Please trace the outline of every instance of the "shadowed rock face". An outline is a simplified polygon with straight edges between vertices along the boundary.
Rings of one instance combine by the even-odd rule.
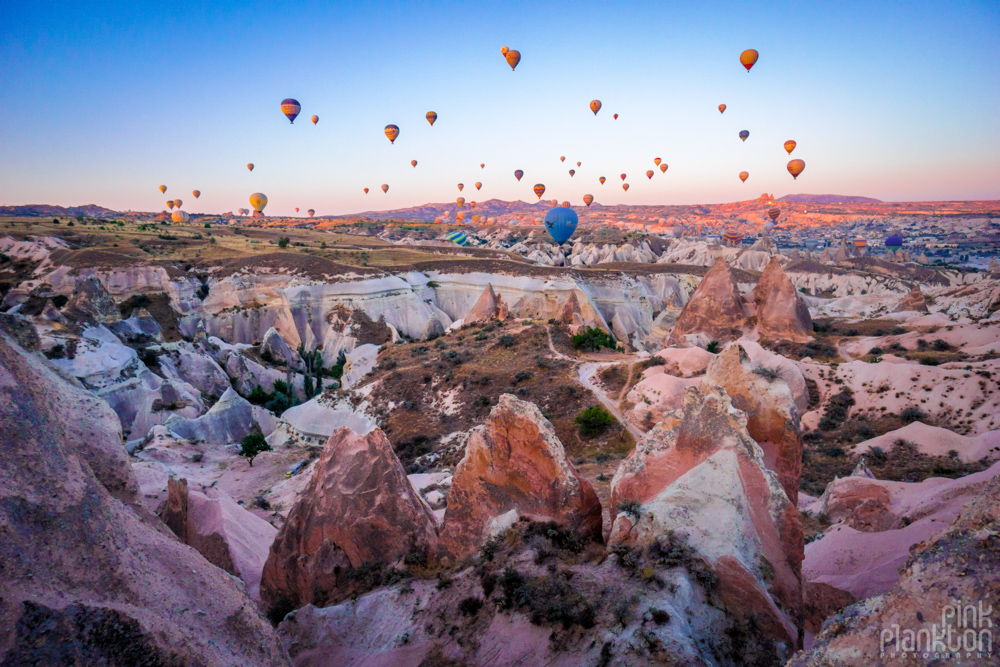
[[[697,333],[703,333],[716,340],[731,340],[740,336],[741,329],[748,325],[748,317],[730,268],[722,258],[716,260],[711,269],[707,272],[677,319],[668,341],[669,346],[681,344],[685,335]]]
[[[723,387],[735,407],[747,414],[747,431],[764,452],[764,466],[776,473],[791,503],[797,506],[802,464],[802,444],[799,418],[790,389],[781,378],[773,379],[759,374],[743,348],[734,343],[710,363],[705,381]],[[776,369],[760,369],[764,373]]]
[[[823,511],[832,523],[842,523],[862,532],[881,532],[900,525],[900,518],[891,511],[891,497],[888,489],[872,478],[857,475],[835,479],[828,485],[823,497]]]
[[[271,629],[232,578],[171,536],[156,519],[135,502],[138,487],[121,442],[121,424],[106,403],[55,373],[43,358],[26,352],[0,333],[0,605],[0,658],[0,665],[126,664],[177,665],[213,664],[286,665]]]
[[[928,308],[926,299],[920,289],[919,285],[915,285],[911,291],[903,298],[894,310],[894,312],[914,311],[921,312],[928,312]]]
[[[99,279],[95,276],[91,276],[78,281],[72,296],[64,309],[65,315],[69,320],[94,324],[109,324],[120,320],[121,316],[117,306]]]
[[[379,428],[362,436],[343,426],[328,439],[308,485],[293,508],[271,547],[261,580],[261,598],[266,607],[286,611],[308,604],[327,604],[349,597],[354,586],[351,570],[374,564],[392,565],[411,555],[420,558],[433,557],[437,544],[437,528],[431,509],[412,487],[388,440]]]
[[[504,320],[508,315],[508,307],[503,301],[502,297],[496,294],[491,283],[488,283],[480,297],[463,319],[464,324],[489,321],[495,319]]]
[[[478,549],[488,536],[490,524],[504,515],[518,515],[554,521],[576,531],[586,539],[601,541],[602,516],[600,503],[594,490],[577,472],[567,458],[550,422],[543,417],[535,405],[505,393],[491,412],[485,424],[474,431],[468,442],[465,455],[455,472],[442,531],[441,554],[456,560]]]
[[[808,342],[812,337],[812,322],[807,307],[792,283],[782,268],[776,257],[772,257],[763,272],[758,283],[748,297],[756,306],[757,330],[761,337],[766,339],[799,342]]]

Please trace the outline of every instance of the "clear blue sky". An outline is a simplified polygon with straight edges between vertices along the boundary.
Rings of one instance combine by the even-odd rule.
[[[990,2],[733,3],[509,2],[425,3],[4,2],[0,19],[0,204],[99,204],[117,209],[160,210],[168,198],[180,197],[190,212],[221,212],[247,206],[251,192],[267,193],[269,215],[291,214],[295,206],[335,214],[453,200],[464,181],[466,199],[535,199],[530,187],[545,183],[546,197],[579,202],[587,192],[603,203],[710,203],[800,192],[863,195],[887,200],[1000,199],[1000,3]],[[791,137],[808,167],[796,182],[787,174],[782,143]],[[303,115],[291,126],[278,109],[285,96],[300,100]],[[749,75],[737,61],[744,48],[757,48],[761,58]],[[517,72],[511,72],[499,51],[504,44],[523,53]],[[387,122],[402,128],[394,146],[382,134]],[[655,156],[671,166],[647,181]],[[587,108],[594,97],[605,104],[597,118]],[[423,118],[429,109],[440,115],[433,128]],[[629,193],[621,191],[621,172],[628,173]],[[737,180],[741,169],[751,172],[746,185]],[[736,135],[744,128],[752,133],[745,144]],[[520,167],[526,174],[519,184],[511,174]],[[566,172],[582,160],[574,179]]]

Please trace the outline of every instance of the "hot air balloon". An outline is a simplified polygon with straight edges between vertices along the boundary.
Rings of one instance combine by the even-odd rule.
[[[254,168],[254,164],[252,163],[248,163],[247,166],[248,170],[252,172]]]
[[[465,212],[459,212],[456,216],[456,222],[461,223],[465,216]]]
[[[854,239],[853,243],[855,247],[859,249],[867,247],[868,243],[866,238],[858,236]]]
[[[565,160],[565,156],[560,156],[560,162],[564,162]]]
[[[623,173],[619,175],[622,181],[625,181],[626,177],[626,175],[627,174]]]
[[[179,210],[172,212],[171,218],[173,222],[178,223],[185,223],[189,221],[189,216],[186,212]]]
[[[261,215],[268,202],[267,196],[260,192],[250,195],[249,200],[250,203],[255,212],[254,215],[257,216]]]
[[[745,141],[749,136],[749,131],[745,130],[739,132],[739,136],[744,143]]]
[[[461,246],[465,246],[468,245],[467,235],[462,231],[455,231],[446,235],[445,239],[453,242]]]
[[[569,172],[569,174],[572,178],[575,174],[575,170],[574,169],[570,169]]]
[[[477,223],[480,217],[479,215],[473,215],[472,217],[472,221],[474,224]]]
[[[368,194],[369,190],[370,189],[366,187],[364,188],[363,189],[365,194]]]
[[[787,169],[792,176],[793,174],[793,179],[797,179],[797,176],[801,174],[805,167],[805,162],[800,159],[795,159],[788,162]]]
[[[572,208],[559,206],[551,209],[546,215],[544,219],[544,225],[549,234],[557,244],[565,243],[572,235],[578,224],[578,217],[576,213]]]
[[[312,115],[311,118],[312,123],[315,125],[317,124],[319,119],[318,115]]]
[[[159,189],[161,192],[161,193],[165,193],[167,189],[167,186],[165,185],[161,185],[160,184]]]
[[[457,197],[456,201],[458,205],[460,209],[464,206],[465,202],[466,201],[464,197]]]
[[[765,224],[763,228],[765,235],[767,234],[774,229],[776,225],[773,221],[770,221]]]
[[[742,237],[736,232],[731,230],[727,230],[724,234],[723,238],[728,242],[734,245],[740,241]]]
[[[580,167],[582,164],[579,160],[576,164],[577,167]]]
[[[182,204],[182,200],[180,199],[176,199],[175,198],[174,203],[177,208],[180,208]]]
[[[726,110],[727,106],[726,104],[721,104],[717,106],[720,113],[721,115]]]
[[[381,188],[385,194],[387,192],[389,188],[388,184],[383,184],[382,183]]]
[[[196,199],[199,198],[201,193],[200,190],[193,190],[192,193],[193,195]]]
[[[664,173],[668,170],[668,165],[665,163],[660,163],[659,167],[662,173]]]
[[[476,189],[479,190],[481,189],[482,185],[482,183],[480,182],[476,182],[475,185]]]
[[[173,200],[169,200],[165,203],[167,204],[168,208],[172,210],[174,208],[175,204]]]
[[[483,163],[481,163],[481,169],[484,169],[485,168],[485,164]]]
[[[885,246],[894,251],[899,249],[903,245],[903,241],[901,236],[894,234],[885,239],[884,244]]]
[[[617,112],[616,114],[613,114],[613,117],[616,121],[618,117],[618,116]]]
[[[517,180],[520,181],[522,177],[524,172],[522,170],[518,169],[514,171],[514,174]]]
[[[602,177],[599,177],[599,181],[602,185],[605,183],[606,179],[604,176],[600,176]]]
[[[743,183],[744,182],[745,182],[749,176],[749,174],[747,171],[744,171],[740,172],[739,177]]]
[[[586,206],[590,206],[594,199],[593,195],[589,194],[586,194],[583,196],[583,200]]]
[[[388,124],[390,125],[385,126],[385,134],[390,140],[390,142],[394,144],[395,139],[399,136],[399,127],[393,124]]]
[[[789,140],[784,143],[784,147],[788,154],[791,154],[795,148],[797,144],[794,140]]]
[[[749,73],[750,70],[757,61],[759,56],[758,52],[753,49],[747,49],[741,53],[740,58],[741,63]]]
[[[814,238],[807,238],[805,241],[805,245],[807,249],[811,252],[817,249],[819,245],[819,241]]]
[[[501,51],[502,55],[505,56],[506,56],[509,51],[509,48],[506,46],[502,46]]]
[[[283,100],[280,105],[282,113],[293,123],[295,118],[297,117],[301,109],[299,102],[296,99],[288,98]]]
[[[534,193],[538,196],[539,200],[540,200],[545,191],[545,186],[542,184],[536,184],[533,188]]]
[[[657,157],[658,158],[654,158],[654,163],[657,167],[658,166],[661,164],[661,158]]]
[[[416,167],[418,163],[416,159],[410,161],[411,166],[415,168]]]
[[[299,211],[299,207],[295,207],[295,209],[294,209],[297,214]]]
[[[470,204],[470,208],[475,208],[476,204],[476,202],[475,201],[471,201]]]
[[[555,207],[559,205],[559,204],[558,200],[554,199],[553,198],[550,202],[552,207]]]
[[[513,72],[521,59],[520,53],[516,50],[508,50],[505,56],[507,62],[511,67]]]
[[[596,99],[591,101],[589,106],[595,116],[596,116],[602,106],[601,101]]]
[[[460,192],[461,191],[464,189],[464,184],[462,183],[458,183],[457,186]]]
[[[629,185],[628,183],[624,183],[623,186],[623,190],[627,192],[628,188],[629,190]]]
[[[675,238],[681,237],[683,233],[683,227],[679,224],[675,223],[672,227],[672,233]]]
[[[425,117],[432,127],[438,116],[436,112],[432,111],[428,111],[425,115]]]
[[[306,213],[310,216],[308,217],[313,217],[315,213],[315,211],[314,209],[309,209]]]
[[[571,205],[569,201],[563,201],[560,205],[565,208],[571,208]]]
[[[780,209],[776,208],[772,208],[768,210],[767,214],[771,221],[776,221],[778,217],[779,217],[781,213]]]
[[[646,172],[647,178],[651,180],[654,174],[654,171],[652,170],[647,170]]]

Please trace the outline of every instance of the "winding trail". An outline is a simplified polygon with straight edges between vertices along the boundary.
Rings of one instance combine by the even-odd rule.
[[[625,419],[618,406],[617,402],[610,398],[593,380],[594,376],[602,369],[622,362],[618,360],[607,362],[583,362],[578,367],[578,379],[583,386],[590,390],[611,414],[623,424],[638,442],[643,435],[642,431]]]

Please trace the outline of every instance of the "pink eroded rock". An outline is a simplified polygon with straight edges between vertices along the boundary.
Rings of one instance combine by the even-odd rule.
[[[679,315],[668,340],[668,345],[676,345],[681,343],[686,334],[703,333],[716,340],[731,340],[739,337],[748,323],[748,316],[731,270],[725,261],[719,257],[705,275]]]
[[[756,305],[757,331],[764,339],[798,342],[808,342],[812,337],[812,322],[807,307],[793,284],[784,271],[776,257],[772,257],[762,273],[757,285],[749,296],[749,300]]]
[[[508,315],[508,305],[503,301],[502,297],[496,294],[491,283],[488,283],[480,297],[463,319],[464,324],[480,322],[487,322],[496,319],[504,320]]]

